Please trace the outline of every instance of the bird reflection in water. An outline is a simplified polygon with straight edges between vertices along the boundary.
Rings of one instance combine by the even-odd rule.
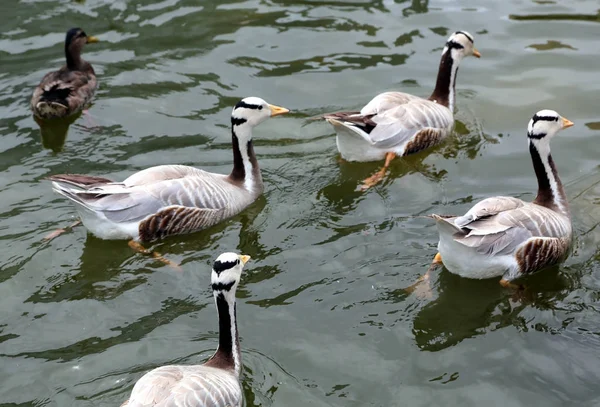
[[[42,145],[44,148],[52,150],[54,153],[58,153],[62,151],[64,144],[66,140],[69,128],[82,114],[80,111],[79,113],[63,118],[43,119],[33,115],[34,119],[40,128]]]

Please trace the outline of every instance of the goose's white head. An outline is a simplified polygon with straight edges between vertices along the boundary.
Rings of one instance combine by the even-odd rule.
[[[548,141],[561,130],[565,129],[574,125],[574,123],[567,119],[559,115],[556,111],[550,110],[541,110],[536,113],[529,122],[528,129],[528,139],[536,143],[543,141]]]
[[[474,56],[480,59],[481,55],[474,46],[474,41],[473,36],[469,33],[465,31],[456,31],[449,37],[447,41],[443,50],[442,54],[444,54],[448,51],[450,51],[453,59],[457,60],[461,60],[467,56]]]
[[[228,299],[235,298],[235,293],[240,280],[243,267],[250,258],[250,256],[244,255],[239,255],[235,253],[228,252],[220,255],[215,261],[212,268],[211,281],[213,291],[215,295],[222,294]]]
[[[238,102],[233,109],[231,118],[232,126],[237,127],[253,127],[272,117],[284,114],[289,112],[288,109],[270,104],[258,97],[247,97]],[[239,138],[243,134],[238,134]]]

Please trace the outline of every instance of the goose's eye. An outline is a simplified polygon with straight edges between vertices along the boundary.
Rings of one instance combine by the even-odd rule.
[[[259,105],[258,109],[261,110],[263,109],[263,106],[261,105]],[[238,261],[239,263],[239,260]]]

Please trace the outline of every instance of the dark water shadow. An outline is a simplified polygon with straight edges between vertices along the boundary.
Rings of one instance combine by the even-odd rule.
[[[40,129],[41,139],[43,148],[52,150],[55,154],[61,152],[65,143],[68,134],[69,128],[82,114],[82,112],[64,118],[50,119],[45,119],[39,118],[33,115],[33,119],[38,125]]]
[[[502,136],[494,137],[485,134],[471,124],[456,121],[454,133],[439,145],[412,155],[397,158],[393,160],[388,172],[383,181],[373,188],[383,195],[389,185],[405,176],[417,173],[420,174],[434,183],[438,183],[443,180],[447,173],[445,169],[438,168],[433,164],[423,162],[430,156],[440,156],[446,159],[468,159],[472,160],[478,157],[482,148],[489,144],[496,144]],[[368,191],[364,192],[359,189],[364,179],[370,176],[383,166],[383,161],[363,163],[347,162],[337,155],[336,159],[340,169],[338,177],[317,192],[317,199],[324,199],[337,215],[343,215],[355,209]]]
[[[423,307],[416,315],[413,321],[413,332],[417,346],[422,350],[436,352],[458,344],[466,339],[509,326],[513,326],[522,331],[526,331],[532,328],[524,317],[520,315],[525,308],[532,307],[539,310],[554,309],[570,293],[574,283],[559,272],[559,267],[555,266],[527,278],[518,281],[525,286],[524,292],[504,288],[499,285],[499,279],[476,280],[463,278],[444,270],[439,273],[435,291],[438,297]],[[403,297],[407,294],[402,290],[397,290],[392,297]],[[536,324],[533,329],[544,331],[548,329],[541,324]]]
[[[522,15],[510,14],[508,19],[519,21],[575,21],[596,22],[596,23],[600,22],[600,10],[596,15],[590,14],[565,14],[561,13],[553,14],[536,14]]]
[[[395,54],[391,55],[383,54],[379,55],[352,53],[346,53],[344,54],[334,54],[319,56],[301,60],[302,59],[280,62],[266,61],[255,57],[243,56],[237,57],[227,61],[233,65],[245,68],[252,68],[257,70],[256,76],[261,77],[283,76],[301,73],[324,72],[341,72],[347,70],[363,70],[368,68],[377,66],[384,63],[393,66],[403,65],[410,55],[408,54]]]
[[[125,241],[110,241],[99,239],[88,233],[79,264],[75,270],[67,270],[52,277],[52,281],[48,281],[48,285],[44,285],[31,295],[25,302],[42,303],[58,302],[71,300],[92,299],[103,301],[114,299],[125,292],[147,282],[147,274],[151,273],[151,268],[145,267],[135,270],[128,270],[126,277],[121,276],[125,263],[136,254],[131,250]],[[84,227],[80,226],[80,230]]]
[[[132,289],[147,282],[149,273],[164,266],[174,273],[180,272],[149,256],[135,252],[130,248],[125,240],[101,240],[87,231],[86,239],[77,269],[67,271],[40,288],[28,298],[26,302],[58,302],[66,300],[93,299],[101,301],[111,300]],[[258,244],[258,234],[245,231],[252,228],[253,219],[260,213],[266,204],[265,198],[260,198],[249,209],[238,216],[206,230],[191,234],[171,237],[157,242],[145,243],[144,247],[152,251],[157,251],[170,260],[180,262],[183,272],[187,271],[185,264],[203,259],[209,268],[215,254],[212,249],[222,237],[229,227],[240,221],[242,225],[240,232],[240,241],[244,243],[248,250],[240,250],[256,258],[264,258],[269,254],[261,253],[265,246]],[[136,269],[126,264],[140,261],[144,264]],[[227,250],[236,251],[236,247]],[[244,290],[237,290],[243,294]],[[79,230],[85,229],[82,225]],[[127,270],[126,275],[122,271]]]
[[[50,349],[39,351],[25,352],[13,355],[0,355],[1,356],[39,358],[48,361],[56,361],[67,362],[73,360],[82,358],[83,356],[99,354],[114,346],[125,343],[136,342],[143,338],[148,334],[160,326],[167,325],[180,316],[192,313],[196,313],[205,307],[207,304],[199,304],[191,298],[181,299],[170,298],[163,301],[161,309],[148,315],[142,317],[132,323],[117,327],[111,328],[111,331],[119,333],[108,338],[90,337],[60,348]]]

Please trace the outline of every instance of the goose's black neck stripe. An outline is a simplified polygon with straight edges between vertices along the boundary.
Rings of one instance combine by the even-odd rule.
[[[542,206],[548,207],[553,210],[564,211],[568,211],[568,206],[562,183],[559,177],[551,154],[549,153],[545,164],[541,156],[539,151],[534,142],[530,141],[529,146],[530,153],[534,169],[538,182],[538,192],[534,202]],[[551,173],[556,185],[556,190],[553,190],[552,184],[549,177]]]
[[[552,195],[552,192],[549,178],[548,177],[547,170],[542,160],[539,152],[533,142],[529,142],[529,148],[531,157],[534,169],[538,182],[538,198],[541,195]]]
[[[246,168],[244,164],[244,159],[242,153],[241,148],[245,148],[249,162],[250,162],[254,178],[255,179],[260,179],[260,172],[254,151],[252,139],[247,142],[245,146],[240,145],[239,139],[236,133],[236,124],[243,124],[247,120],[243,119],[232,118],[232,139],[233,161],[233,168],[229,177],[232,181],[243,182],[248,175],[246,172]],[[245,129],[246,131],[250,131],[249,129]]]
[[[452,41],[447,42],[448,49],[442,55],[439,67],[435,89],[429,99],[450,108],[454,103],[454,101],[449,99],[453,98],[456,75],[452,81],[452,74],[454,67],[454,65],[459,63],[453,59],[451,49],[455,44],[461,47],[463,46]]]
[[[246,171],[242,154],[241,148],[247,148],[248,157],[251,158],[251,154],[254,154],[252,144],[252,140],[248,141],[247,145],[243,147],[240,146],[239,140],[235,131],[235,127],[236,126],[232,125],[232,139],[233,161],[233,169],[230,175],[231,179],[238,181],[243,181],[246,177]],[[234,118],[232,118],[233,123]],[[246,119],[239,119],[242,120]]]
[[[220,359],[226,363],[227,367],[233,369],[235,365],[235,362],[233,352],[233,341],[239,342],[238,339],[235,303],[229,304],[222,292],[215,296],[219,319],[219,346],[216,354]],[[232,337],[232,323],[235,328],[235,338]],[[233,313],[230,313],[230,307],[233,307]],[[231,315],[233,315],[233,320],[231,319]]]

